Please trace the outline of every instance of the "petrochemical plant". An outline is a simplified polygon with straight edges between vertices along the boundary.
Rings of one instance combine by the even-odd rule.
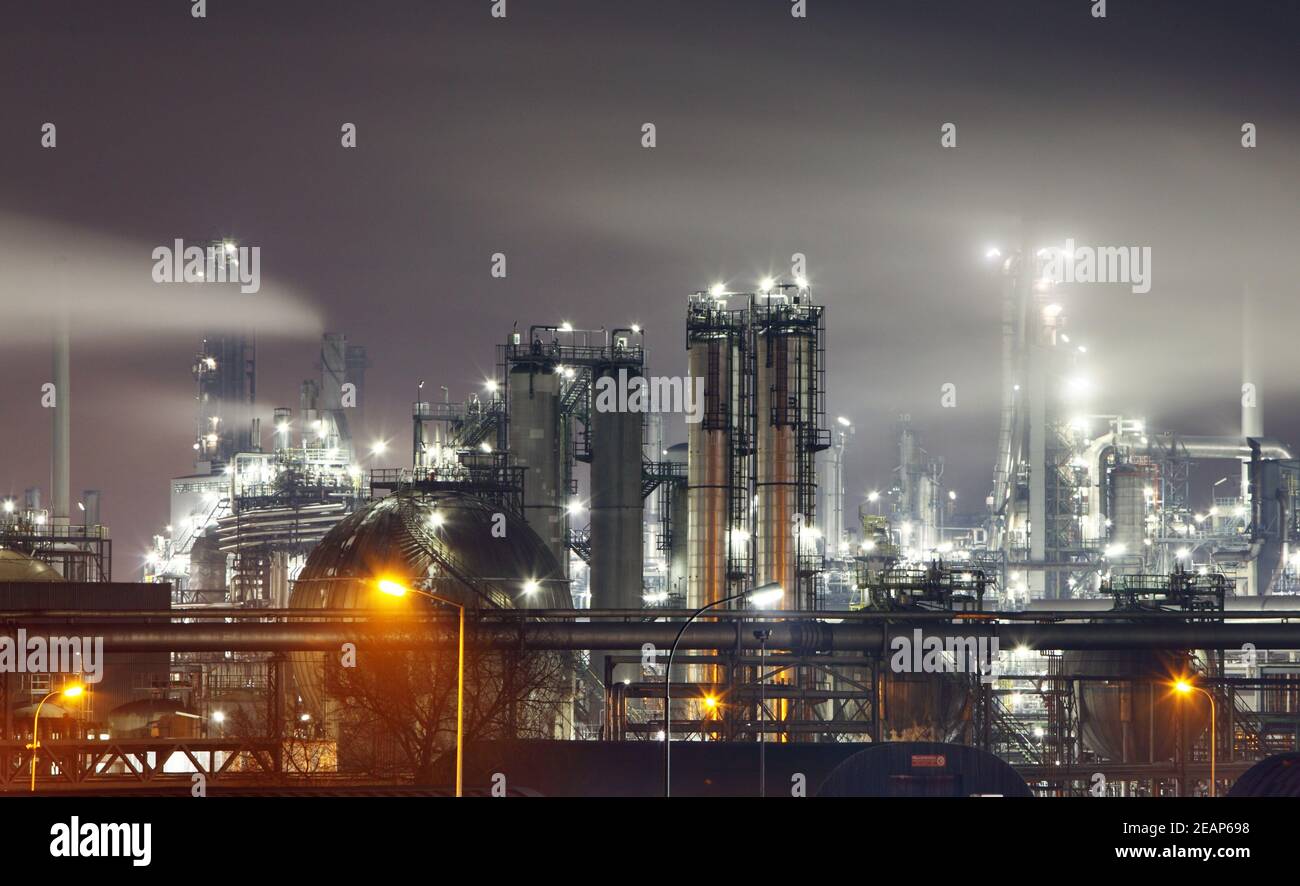
[[[1088,350],[1072,339],[1064,295],[1044,269],[1053,247],[989,252],[1003,279],[999,433],[983,506],[960,508],[946,481],[941,430],[895,414],[896,470],[878,489],[845,489],[860,430],[827,406],[852,399],[827,389],[826,311],[805,279],[765,280],[746,292],[718,285],[684,296],[685,353],[660,343],[650,366],[649,329],[592,329],[546,317],[483,337],[496,371],[466,395],[412,378],[409,446],[367,434],[367,349],[334,332],[321,338],[318,375],[301,383],[297,406],[265,409],[254,334],[215,333],[196,343],[193,471],[175,478],[141,576],[123,576],[94,490],[71,505],[68,399],[54,408],[51,500],[34,487],[0,511],[0,602],[39,625],[103,637],[107,676],[78,703],[57,699],[29,730],[33,706],[71,679],[54,673],[4,673],[4,789],[25,789],[30,755],[34,785],[162,783],[202,770],[216,783],[369,785],[403,779],[449,791],[486,790],[486,775],[508,758],[517,783],[542,790],[547,771],[608,765],[645,771],[589,792],[658,792],[658,749],[674,754],[672,792],[753,792],[747,781],[704,778],[721,754],[760,747],[768,786],[799,759],[828,795],[861,792],[879,775],[884,793],[1224,795],[1265,757],[1300,751],[1300,464],[1288,443],[1266,437],[1256,404],[1243,397],[1240,435],[1196,436],[1109,411],[1088,380]],[[913,749],[907,757],[848,770],[850,755],[894,744]],[[55,343],[55,385],[68,380],[67,336]],[[635,765],[611,762],[632,744]],[[682,377],[651,371],[685,364]]]

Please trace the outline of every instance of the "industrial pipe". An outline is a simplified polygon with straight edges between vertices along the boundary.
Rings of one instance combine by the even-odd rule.
[[[788,620],[771,622],[713,622],[694,625],[681,641],[682,649],[758,649],[755,630],[771,631],[768,649],[813,653],[853,651],[889,654],[893,637],[913,638],[918,629],[924,638],[996,638],[1000,649],[1069,650],[1179,649],[1230,649],[1252,644],[1257,649],[1300,649],[1300,624],[1271,622],[1244,623],[1168,622],[1101,624],[1018,624],[962,623],[941,628],[865,623],[840,623]],[[160,624],[143,622],[85,624],[86,632],[103,639],[105,652],[325,651],[338,649],[345,643],[393,649],[414,649],[430,644],[451,646],[456,640],[456,629],[450,621],[396,624],[302,621],[291,623]],[[641,623],[573,623],[565,622],[475,623],[470,626],[469,642],[479,648],[557,650],[638,648],[647,643],[668,650],[682,623],[662,621]]]

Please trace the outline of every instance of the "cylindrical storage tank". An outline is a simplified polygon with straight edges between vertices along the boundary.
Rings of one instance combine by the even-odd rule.
[[[545,543],[567,576],[568,559],[566,540],[566,495],[564,471],[565,440],[562,433],[560,400],[562,376],[553,366],[529,363],[513,365],[508,378],[509,448],[518,465],[525,468],[523,502],[524,517],[532,529]]]
[[[1228,797],[1283,797],[1300,798],[1300,753],[1288,752],[1268,757],[1254,765],[1238,778],[1228,793]]]
[[[1194,739],[1203,734],[1208,724],[1208,703],[1199,692],[1190,702],[1173,692],[1171,684],[1178,677],[1192,672],[1186,654],[1155,650],[1115,650],[1111,651],[1065,651],[1062,661],[1062,673],[1066,679],[1076,675],[1090,679],[1078,681],[1076,696],[1083,743],[1093,752],[1110,761],[1139,763],[1164,761],[1174,758],[1181,719],[1186,718],[1189,739]]]
[[[757,421],[755,490],[757,497],[755,532],[755,585],[777,582],[785,589],[784,608],[796,608],[807,602],[800,599],[798,543],[795,519],[800,512],[800,484],[816,482],[812,477],[799,478],[800,428],[812,417],[812,338],[807,333],[771,325],[756,330],[757,368],[755,387]],[[811,515],[802,514],[799,526],[810,526]]]
[[[740,405],[742,353],[736,331],[719,326],[688,332],[688,381],[704,377],[704,409],[701,421],[688,424],[688,447],[687,606],[695,609],[728,596],[729,547],[747,545],[745,527],[730,527],[734,496],[748,494],[742,489],[734,489],[734,435],[741,427]]]
[[[925,741],[906,741],[870,746],[845,760],[828,775],[818,790],[817,797],[906,797],[1033,796],[1030,788],[1011,766],[993,754],[971,746]]]
[[[643,413],[630,411],[603,411],[593,406],[590,415],[592,439],[590,526],[591,557],[590,588],[592,608],[636,609],[643,606],[643,501],[641,493],[642,467]],[[619,367],[607,367],[593,377],[593,392],[600,377],[620,378]],[[632,371],[623,366],[627,383],[640,376],[640,370]]]

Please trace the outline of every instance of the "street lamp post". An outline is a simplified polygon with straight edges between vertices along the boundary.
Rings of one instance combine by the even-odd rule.
[[[757,608],[780,600],[784,595],[784,589],[777,583],[770,583],[749,591],[735,594],[709,603],[692,613],[679,629],[669,654],[665,671],[664,700],[665,704],[664,721],[664,797],[670,797],[671,773],[671,669],[677,646],[685,631],[695,619],[708,610],[728,602],[744,598]]]
[[[455,797],[463,797],[463,738],[464,716],[464,655],[465,633],[465,607],[461,603],[424,590],[410,588],[398,582],[388,579],[381,579],[377,584],[378,590],[392,596],[401,596],[411,593],[456,607],[459,611],[458,642],[456,756]]]
[[[60,690],[53,690],[45,695],[38,704],[34,715],[32,743],[27,746],[32,750],[30,769],[31,780],[30,787],[31,792],[35,792],[37,761],[40,746],[39,735],[39,717],[44,704],[55,695],[61,695],[66,698],[75,698],[83,694],[85,687],[79,683],[75,683]]]
[[[1217,713],[1215,700],[1212,694],[1202,687],[1197,686],[1186,680],[1180,680],[1174,683],[1174,688],[1180,695],[1189,696],[1193,691],[1198,691],[1205,695],[1209,701],[1211,712],[1211,763],[1210,796],[1217,797],[1216,760]]]

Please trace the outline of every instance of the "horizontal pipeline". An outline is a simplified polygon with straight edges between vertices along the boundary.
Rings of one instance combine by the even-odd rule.
[[[887,611],[784,611],[778,612],[713,611],[699,617],[698,623],[741,621],[750,622],[765,618],[834,623],[847,622],[1003,622],[1110,621],[1131,622],[1188,620],[1189,613],[1169,610],[1119,611],[1072,608],[1055,610],[1046,608],[1016,611],[945,611],[923,610]],[[245,608],[203,607],[150,610],[31,609],[23,610],[0,610],[0,625],[40,620],[113,622],[158,619],[259,621],[386,618],[392,620],[455,617],[454,607],[434,607],[421,611],[379,607],[361,608]],[[693,610],[633,609],[494,609],[470,610],[476,619],[508,622],[538,619],[569,620],[602,620],[634,622],[662,619],[684,619],[694,614]],[[1300,620],[1300,609],[1231,609],[1220,614],[1196,613],[1196,618],[1220,618],[1226,622],[1254,620],[1275,621]],[[1265,598],[1235,598],[1258,600]]]
[[[1238,649],[1250,643],[1257,650],[1300,649],[1300,623],[1233,623],[1019,624],[963,623],[941,627],[786,620],[694,623],[684,633],[678,649],[750,650],[760,648],[754,631],[771,631],[766,649],[814,653],[845,652],[889,652],[892,637],[913,638],[917,629],[927,638],[995,638],[1003,651],[1023,647],[1038,650]],[[348,642],[360,648],[411,649],[455,643],[455,622],[335,622],[302,620],[290,623],[101,623],[77,625],[76,634],[103,638],[105,652],[299,652],[336,650]],[[541,622],[482,622],[469,625],[466,644],[496,649],[574,650],[638,650],[648,643],[661,651],[671,647],[682,622],[603,623]],[[0,631],[14,637],[17,628],[10,625]],[[30,636],[38,631],[27,625]]]

